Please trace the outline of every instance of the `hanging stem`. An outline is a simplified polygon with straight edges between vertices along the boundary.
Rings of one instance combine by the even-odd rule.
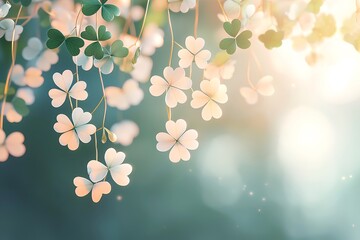
[[[135,43],[135,46],[141,37],[144,30],[144,29],[146,22],[147,17],[149,8],[150,0],[147,0],[147,3],[145,13],[144,18],[140,32],[138,37]]]
[[[172,24],[171,20],[170,11],[168,7],[168,20],[169,26],[171,37],[171,45],[170,52],[169,61],[168,65],[171,66],[172,59],[174,47],[174,36]]]
[[[107,109],[107,104],[105,92],[104,84],[101,71],[102,70],[98,69],[99,73],[100,80],[103,94],[103,98],[102,98],[104,102],[104,111],[102,124],[102,128],[106,127],[105,126],[105,124]]]
[[[199,0],[196,0],[195,14],[194,27],[194,37],[196,40],[197,36],[198,23],[199,19]]]
[[[95,159],[97,162],[98,160],[98,145],[97,138],[97,134],[96,131],[94,135],[95,149],[95,156],[96,154]]]
[[[250,63],[248,63],[247,72],[247,81],[249,84],[251,88],[256,89],[252,82],[251,83],[250,76]]]
[[[229,18],[226,13],[220,1],[221,0],[217,0],[217,1],[222,12],[224,16],[226,21],[229,21]]]
[[[104,99],[104,96],[102,96],[100,100],[96,106],[91,113],[92,114],[96,111]]]
[[[11,82],[11,76],[15,63],[16,59],[15,48],[15,40],[14,42],[15,36],[15,29],[21,13],[22,9],[22,5],[21,5],[18,12],[14,25],[14,28],[12,32],[11,51],[11,59],[12,59],[10,68],[8,72],[4,89],[3,99],[0,116],[0,128],[3,129],[3,121],[5,109],[5,106],[9,88],[10,88]]]

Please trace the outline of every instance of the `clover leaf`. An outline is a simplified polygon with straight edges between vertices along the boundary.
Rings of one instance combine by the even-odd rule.
[[[19,3],[20,2],[22,6],[26,7],[30,5],[32,1],[33,0],[13,0],[14,3]]]
[[[274,30],[268,30],[263,34],[259,36],[259,40],[264,43],[264,46],[269,49],[270,49],[282,46],[282,41],[284,37],[284,33],[281,31],[278,32]]]
[[[0,83],[0,98],[1,100],[4,96],[5,88],[5,83]],[[7,96],[11,96],[15,94],[16,93],[15,88],[11,87],[9,87],[7,92]]]
[[[15,96],[12,100],[12,102],[13,106],[17,113],[18,113],[22,116],[25,116],[29,114],[29,109],[24,100],[20,98],[16,97]]]
[[[38,13],[40,24],[41,27],[46,27],[50,26],[50,22],[49,15],[43,8],[39,8]]]
[[[54,49],[59,47],[65,42],[66,47],[69,53],[73,56],[77,56],[80,52],[80,48],[84,46],[84,42],[81,38],[77,37],[65,37],[59,30],[55,29],[49,29],[48,33],[47,34],[49,39],[47,40],[46,45],[49,49]]]
[[[236,49],[236,47],[238,47],[242,49],[246,49],[250,47],[252,43],[248,40],[252,37],[252,32],[248,30],[243,31],[239,34],[241,27],[241,22],[239,19],[235,19],[231,21],[233,22],[226,22],[222,25],[227,34],[230,35],[230,38],[226,38],[221,41],[219,46],[222,50],[226,50],[227,53],[231,55],[235,53]]]
[[[107,4],[105,3],[109,0],[84,0],[83,4],[82,11],[84,15],[89,16],[93,15],[99,11],[101,8],[101,14],[103,19],[108,22],[112,21],[114,18],[114,16],[119,16],[120,12],[119,8],[112,4]]]
[[[117,40],[113,42],[110,49],[110,55],[114,57],[123,58],[127,56],[129,52],[127,48],[125,47],[124,46],[122,41],[121,40]]]
[[[246,49],[250,47],[251,46],[251,42],[249,40],[252,36],[252,32],[250,30],[246,30],[242,32],[236,37],[236,44],[239,48],[244,49]]]
[[[99,27],[97,33],[93,26],[89,25],[89,27],[88,25],[82,33],[81,31],[81,37],[87,40],[92,41],[94,42],[87,46],[84,52],[86,56],[93,56],[97,59],[102,59],[104,55],[103,49],[100,43],[100,41],[105,41],[110,39],[112,34],[108,31],[107,31],[105,26],[103,24]]]

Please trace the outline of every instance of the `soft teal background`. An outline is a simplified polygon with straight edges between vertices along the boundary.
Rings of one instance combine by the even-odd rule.
[[[316,97],[316,93],[310,93],[306,85],[292,90],[288,79],[284,79],[281,72],[272,73],[279,79],[275,96],[262,100],[255,106],[246,105],[238,93],[239,85],[243,86],[248,52],[235,56],[238,62],[235,77],[229,81],[229,103],[223,107],[224,115],[222,119],[209,122],[202,121],[198,110],[192,110],[188,103],[173,112],[173,119],[186,118],[189,126],[199,131],[200,148],[193,152],[191,161],[174,164],[169,161],[167,153],[161,153],[156,150],[155,134],[164,130],[166,115],[163,99],[151,97],[148,91],[149,83],[142,85],[145,95],[142,104],[122,113],[111,109],[107,119],[108,126],[122,119],[132,119],[140,126],[140,135],[130,147],[125,147],[108,144],[99,150],[102,157],[106,148],[111,146],[126,153],[128,162],[134,166],[130,186],[122,188],[113,184],[111,194],[103,196],[100,203],[94,205],[89,196],[80,199],[74,194],[73,177],[86,175],[86,163],[95,157],[93,142],[87,145],[82,145],[78,151],[72,152],[58,144],[59,134],[53,131],[56,115],[63,112],[70,114],[67,108],[52,109],[47,92],[54,86],[51,76],[56,71],[75,69],[65,51],[61,51],[59,63],[44,75],[46,83],[36,91],[36,103],[30,107],[32,112],[19,124],[5,123],[6,132],[19,131],[25,133],[27,152],[23,158],[11,158],[0,166],[0,240],[27,239],[41,240],[50,239],[95,239],[204,240],[235,239],[280,240],[284,239],[305,240],[360,240],[359,201],[359,142],[360,100],[342,105],[333,105],[318,101],[312,105],[308,96]],[[317,200],[309,203],[301,200],[302,191],[293,189],[285,176],[287,169],[282,166],[277,153],[279,123],[285,114],[292,109],[305,104],[320,109],[331,121],[338,131],[335,160],[340,166],[334,177],[335,183],[324,198],[314,195]],[[207,39],[207,45],[213,52],[217,52],[217,33],[220,22],[208,16],[215,14],[215,9],[209,6],[216,3],[202,1],[199,35]],[[100,96],[100,83],[95,70],[89,73],[80,72],[81,79],[86,80],[89,87],[90,99],[82,107],[88,111],[94,108]],[[192,34],[193,12],[185,16],[173,15],[175,39],[183,44],[185,36]],[[165,45],[155,55],[153,74],[161,74],[168,61],[169,39],[167,26],[165,26]],[[9,53],[5,48],[10,45],[1,40],[0,57],[0,75],[3,80],[9,65]],[[113,75],[105,77],[105,84],[121,84],[129,77],[116,71]],[[26,38],[32,36],[32,29],[37,29],[35,21],[26,31],[19,45],[24,44]],[[94,117],[99,123],[102,113],[101,108]],[[263,57],[264,70],[272,71]],[[342,181],[340,177],[351,174],[353,178]],[[194,82],[198,84],[199,78],[194,77]],[[261,75],[254,70],[257,77]]]

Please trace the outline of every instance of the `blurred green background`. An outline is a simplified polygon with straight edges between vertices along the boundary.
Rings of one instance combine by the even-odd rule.
[[[305,60],[286,45],[280,49],[270,52],[255,42],[251,51],[244,51],[234,57],[237,62],[234,78],[226,82],[230,101],[223,106],[223,119],[205,122],[201,119],[200,111],[191,109],[188,102],[173,111],[173,119],[184,118],[190,127],[198,130],[200,146],[197,151],[193,151],[191,161],[175,164],[168,161],[168,154],[157,152],[155,135],[164,129],[166,114],[163,98],[153,98],[148,91],[149,83],[141,85],[145,95],[142,104],[124,112],[110,109],[107,120],[108,126],[123,119],[134,120],[140,126],[140,134],[129,148],[110,144],[100,148],[100,157],[110,145],[126,153],[128,162],[133,165],[130,185],[126,187],[113,186],[111,194],[103,196],[99,204],[94,204],[89,196],[80,199],[74,194],[73,178],[77,176],[87,176],[85,164],[95,156],[93,144],[81,145],[78,151],[72,152],[58,144],[59,134],[53,131],[56,115],[62,112],[69,114],[68,108],[54,109],[47,93],[53,87],[52,74],[67,69],[76,70],[65,51],[60,52],[60,62],[44,75],[46,83],[36,91],[36,102],[30,107],[31,113],[19,124],[5,123],[6,132],[19,131],[25,134],[26,154],[21,158],[11,158],[0,166],[0,240],[25,239],[93,239],[210,240],[229,239],[360,240],[359,193],[360,122],[359,53],[338,39],[325,44],[324,54],[328,54],[327,49],[338,49],[333,61],[320,63],[317,67],[306,66]],[[258,104],[253,106],[247,105],[239,93],[239,87],[246,85],[246,69],[248,61],[252,61],[252,75],[255,81],[265,74],[274,75],[276,92],[274,96],[260,99]],[[203,1],[201,7],[199,35],[207,40],[206,46],[214,53],[218,51],[218,36],[221,24],[214,16],[218,10]],[[329,97],[323,84],[331,80],[318,76],[326,73],[351,57],[354,64],[341,69],[337,81],[350,83]],[[186,36],[191,35],[194,13],[190,12],[185,16],[174,14],[173,19],[176,41],[183,43]],[[92,72],[80,72],[81,79],[87,81],[90,97],[83,107],[87,112],[95,106],[100,97],[100,82]],[[165,25],[165,45],[155,53],[153,74],[160,75],[167,64],[169,51],[169,31]],[[3,80],[9,65],[8,53],[5,49],[8,44],[1,40],[0,61],[0,76]],[[121,86],[128,76],[117,71],[105,78],[105,85],[115,84]],[[26,30],[19,44],[23,44],[37,26],[35,21]],[[305,130],[311,133],[304,143],[299,137]],[[257,69],[252,54],[256,55],[261,63],[261,70]],[[193,79],[196,89],[200,81],[198,71]],[[355,97],[338,102],[339,97],[350,96],[349,90]],[[94,117],[97,122],[101,117],[101,110]]]

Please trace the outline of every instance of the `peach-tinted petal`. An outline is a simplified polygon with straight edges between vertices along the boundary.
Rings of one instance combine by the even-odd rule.
[[[87,165],[87,169],[89,176],[90,180],[96,183],[104,179],[106,176],[108,172],[108,168],[105,165],[100,162],[95,160],[90,160]]]
[[[12,156],[19,157],[25,154],[26,149],[23,143],[25,139],[23,134],[19,132],[13,132],[6,138],[5,143],[6,147],[8,151]]]

